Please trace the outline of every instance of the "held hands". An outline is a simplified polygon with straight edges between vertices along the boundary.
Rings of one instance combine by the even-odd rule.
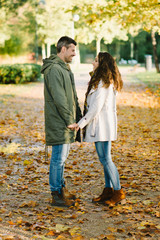
[[[74,124],[71,124],[67,126],[69,129],[78,131],[79,129],[79,127],[77,123],[72,123]]]

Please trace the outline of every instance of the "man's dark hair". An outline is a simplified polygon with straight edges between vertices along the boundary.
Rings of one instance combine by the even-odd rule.
[[[64,47],[69,48],[70,43],[71,44],[74,44],[76,47],[77,44],[75,40],[67,36],[64,36],[60,38],[57,43],[57,53],[60,53],[63,46],[66,46]]]

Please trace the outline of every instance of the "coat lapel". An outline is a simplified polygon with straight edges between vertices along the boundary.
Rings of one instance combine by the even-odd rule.
[[[92,88],[89,93],[88,95],[90,95],[98,89],[94,89]]]

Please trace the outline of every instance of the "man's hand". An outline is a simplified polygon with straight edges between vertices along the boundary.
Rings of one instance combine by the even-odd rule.
[[[69,129],[78,131],[79,129],[79,127],[77,123],[72,123],[74,124],[71,124],[67,126]]]

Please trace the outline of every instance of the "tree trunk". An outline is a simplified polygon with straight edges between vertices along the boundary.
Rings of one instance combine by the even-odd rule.
[[[50,55],[51,48],[51,44],[49,43],[47,43],[47,57],[51,56]]]
[[[130,58],[133,59],[134,55],[134,45],[133,36],[131,36],[131,45]]]
[[[46,57],[45,44],[43,42],[42,47],[42,59],[45,59]]]
[[[101,46],[100,45],[101,39],[99,37],[96,41],[96,52],[97,56],[98,54],[101,50]]]
[[[152,28],[151,33],[152,40],[153,52],[155,65],[157,73],[159,73],[160,71],[159,67],[159,63],[157,53],[157,48],[156,43],[155,32]]]
[[[74,70],[79,68],[80,62],[80,57],[79,44],[77,44],[76,49],[76,56],[74,57],[72,61],[72,65]]]
[[[120,44],[117,40],[115,47],[116,61],[119,62],[120,58]]]
[[[77,64],[80,64],[80,57],[79,44],[77,44],[76,51],[76,56]]]

